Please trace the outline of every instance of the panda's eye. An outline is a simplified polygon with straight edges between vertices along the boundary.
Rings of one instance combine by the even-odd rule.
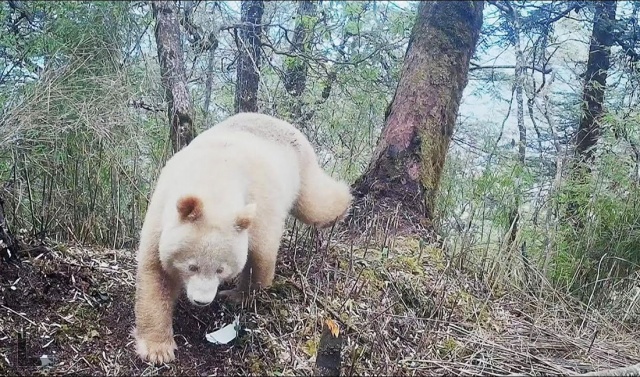
[[[193,265],[189,265],[188,269],[190,270],[188,271],[194,272],[198,272],[199,270],[198,266],[191,264]]]
[[[224,272],[224,268],[223,267],[219,267],[216,271],[217,274],[222,274]]]

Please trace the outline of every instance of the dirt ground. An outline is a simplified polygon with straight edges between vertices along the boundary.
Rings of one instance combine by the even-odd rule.
[[[408,240],[376,248],[323,242],[314,237],[295,233],[284,240],[274,287],[260,294],[247,308],[236,308],[215,303],[205,308],[191,306],[183,296],[178,304],[173,326],[178,347],[175,362],[157,368],[137,359],[130,331],[133,325],[134,251],[57,246],[42,254],[25,259],[19,264],[0,264],[0,374],[37,375],[311,375],[323,318],[337,319],[345,341],[342,373],[346,375],[400,374],[405,375],[505,375],[511,373],[542,374],[572,374],[640,363],[639,330],[573,311],[571,303],[546,302],[513,294],[497,295],[482,284],[454,270],[438,249],[418,249],[417,243]],[[214,345],[206,341],[204,335],[232,322],[236,314],[240,315],[241,325],[248,330],[227,345]],[[47,355],[52,362],[47,366],[41,366],[41,355]]]
[[[132,273],[111,271],[109,267],[101,267],[99,262],[90,267],[57,260],[52,252],[30,263],[24,263],[20,266],[4,266],[1,274],[3,321],[0,330],[3,341],[2,351],[4,360],[3,372],[25,375],[50,372],[61,373],[141,375],[149,373],[149,366],[135,358],[130,331],[133,325],[133,286],[117,279],[116,275]],[[176,322],[176,333],[181,334],[176,340],[180,347],[178,361],[170,368],[158,368],[157,374],[226,374],[233,365],[228,360],[236,348],[229,346],[212,347],[201,334],[215,330],[228,314],[224,308],[214,305],[206,309],[191,307],[182,300],[179,304]],[[44,353],[54,361],[52,368],[40,368],[40,358]],[[108,251],[102,256],[110,260]]]

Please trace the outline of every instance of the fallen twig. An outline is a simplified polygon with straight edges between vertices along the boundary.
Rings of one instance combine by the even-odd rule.
[[[31,320],[21,313],[17,312],[14,310],[4,305],[0,305],[1,307],[14,314],[17,315],[23,319],[27,321],[31,324],[35,326],[37,326],[37,324],[33,321]]]

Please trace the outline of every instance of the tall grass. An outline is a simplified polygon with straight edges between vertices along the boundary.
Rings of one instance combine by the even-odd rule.
[[[500,287],[515,286],[531,291],[540,290],[545,286],[579,298],[585,302],[617,310],[628,322],[637,319],[640,314],[640,300],[636,292],[640,278],[640,191],[638,175],[638,163],[630,145],[633,141],[617,138],[607,130],[602,138],[590,178],[580,183],[570,179],[570,157],[556,156],[562,161],[560,174],[531,174],[537,167],[531,162],[525,170],[519,169],[514,157],[504,152],[496,156],[490,169],[474,169],[473,155],[451,153],[448,158],[438,206],[441,231],[448,241],[449,255],[454,258],[462,269],[476,274],[500,294]],[[507,242],[509,226],[508,213],[513,204],[517,186],[522,193],[521,217],[516,241],[513,245]],[[581,221],[568,221],[567,210],[570,201],[580,203],[577,215]],[[610,126],[620,126],[612,115],[608,120]]]

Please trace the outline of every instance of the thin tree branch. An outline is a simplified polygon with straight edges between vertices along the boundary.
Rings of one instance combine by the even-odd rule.
[[[614,35],[614,36],[613,40],[618,46],[622,48],[626,56],[630,58],[630,60],[634,63],[640,61],[640,54],[637,53],[631,44],[621,38],[620,35]]]
[[[147,103],[142,100],[130,100],[129,105],[135,108],[140,108],[148,111],[159,112],[165,111],[165,109],[163,109],[161,105],[157,105],[149,104]]]
[[[482,69],[515,69],[515,65],[500,65],[486,66],[482,66],[472,62],[469,71],[481,70]],[[528,65],[526,65],[522,68],[534,70],[544,74],[549,74],[552,72],[552,68],[544,67],[539,67]]]
[[[583,7],[583,1],[576,1],[568,3],[572,4],[566,9],[560,12],[556,15],[544,21],[550,24],[556,22],[570,14],[571,11],[575,10],[577,11]],[[504,1],[504,3],[495,0],[491,0],[487,2],[496,7],[501,11],[511,15],[514,11],[508,1]]]
[[[211,31],[205,38],[205,34],[202,28],[194,23],[191,17],[194,6],[190,6],[185,9],[181,18],[180,16],[180,23],[188,34],[188,40],[200,53],[211,50],[215,50],[218,46],[219,42],[215,31]]]

